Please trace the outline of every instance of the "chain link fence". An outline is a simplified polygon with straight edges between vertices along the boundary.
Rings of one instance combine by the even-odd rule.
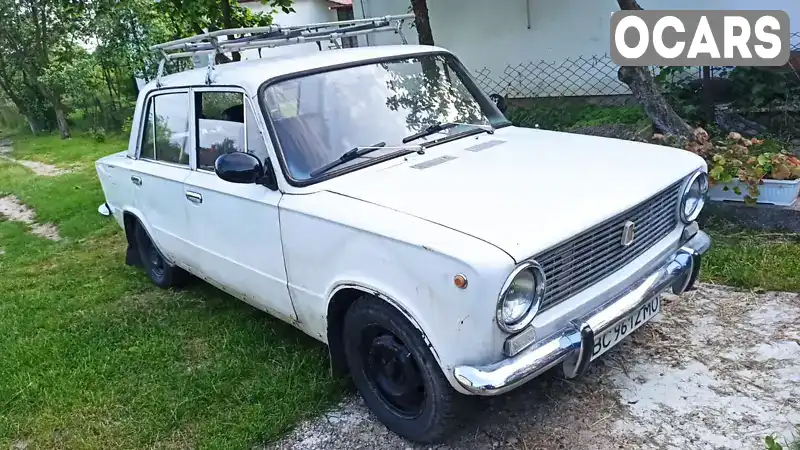
[[[507,98],[512,106],[511,119],[523,125],[559,129],[603,122],[634,125],[644,123],[644,114],[633,99],[630,88],[618,79],[618,67],[607,54],[568,58],[560,62],[542,61],[527,61],[509,64],[502,71],[485,67],[474,71],[475,80],[488,94],[499,94]],[[693,120],[703,105],[694,108],[686,102],[708,100],[699,93],[703,85],[710,85],[711,99],[714,103],[730,103],[734,95],[748,97],[750,88],[756,91],[754,103],[762,109],[774,107],[766,104],[772,88],[791,89],[793,85],[800,89],[800,76],[796,70],[765,70],[763,80],[749,79],[753,74],[742,75],[746,70],[740,70],[732,76],[737,67],[709,67],[660,68],[652,67],[651,71],[670,99],[678,103]],[[792,50],[800,51],[800,32],[792,33],[790,43]],[[704,84],[704,68],[712,82]]]

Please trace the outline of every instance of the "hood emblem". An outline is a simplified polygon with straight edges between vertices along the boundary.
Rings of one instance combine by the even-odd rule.
[[[628,221],[624,223],[622,235],[621,242],[622,247],[628,247],[633,243],[635,236],[635,228],[636,224],[632,221]]]

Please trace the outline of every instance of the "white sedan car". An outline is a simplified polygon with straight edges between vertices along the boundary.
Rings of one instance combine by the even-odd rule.
[[[140,90],[128,150],[100,159],[96,165],[110,211],[128,236],[127,263],[141,266],[157,286],[175,286],[190,273],[287,322],[329,346],[333,368],[352,377],[366,404],[389,429],[418,443],[440,441],[457,417],[459,402],[470,395],[489,396],[507,392],[553,368],[569,378],[580,376],[589,364],[660,312],[660,294],[667,289],[679,294],[692,287],[711,240],[696,224],[709,185],[704,160],[686,151],[640,143],[515,127],[477,85],[457,57],[441,47],[388,45],[228,63],[209,70],[199,69],[166,76]]]

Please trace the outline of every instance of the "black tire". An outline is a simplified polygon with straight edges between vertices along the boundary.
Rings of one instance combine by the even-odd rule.
[[[420,443],[438,443],[452,430],[457,421],[457,412],[465,397],[455,391],[444,376],[437,362],[417,329],[397,310],[380,299],[367,295],[356,300],[346,313],[343,330],[343,340],[346,359],[354,383],[368,407],[387,428],[406,439]]]
[[[696,289],[695,285],[699,276],[702,264],[702,257],[703,256],[699,255],[694,256],[693,266],[693,270],[689,281],[686,290],[687,292],[692,291]]]
[[[179,287],[186,283],[186,273],[181,269],[169,264],[155,245],[150,238],[147,232],[141,224],[137,223],[136,228],[136,242],[141,261],[145,271],[152,282],[158,287],[165,288]]]

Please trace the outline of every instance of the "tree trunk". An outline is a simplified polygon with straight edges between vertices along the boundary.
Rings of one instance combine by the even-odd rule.
[[[703,75],[702,90],[702,103],[706,128],[715,122],[715,106],[711,90],[711,66],[704,66],[702,70]]]
[[[35,116],[31,114],[23,114],[28,124],[32,134],[37,135],[43,131],[44,129]]]
[[[435,45],[429,18],[429,13],[427,4],[427,0],[411,0],[411,4],[413,12],[415,15],[415,24],[419,37],[419,44],[432,46]]]
[[[634,96],[643,107],[647,115],[653,122],[657,131],[683,138],[692,139],[692,129],[672,108],[663,97],[655,81],[647,67],[630,67],[626,66],[619,69],[618,78],[630,88]],[[643,10],[636,0],[616,0],[621,10]]]
[[[55,113],[58,127],[60,133],[61,139],[68,139],[71,137],[69,127],[60,97],[56,94],[51,100]]]
[[[232,24],[231,15],[231,9],[230,0],[221,0],[221,8],[223,29],[228,29],[233,28]],[[241,54],[238,52],[232,52],[232,61],[241,61]],[[235,35],[227,35],[227,39],[231,40],[235,39]]]
[[[652,121],[658,131],[680,137],[689,138],[692,132],[691,127],[674,111],[661,94],[648,68],[644,67],[634,67],[626,66],[620,68],[618,74],[620,80],[629,86],[634,96]]]

